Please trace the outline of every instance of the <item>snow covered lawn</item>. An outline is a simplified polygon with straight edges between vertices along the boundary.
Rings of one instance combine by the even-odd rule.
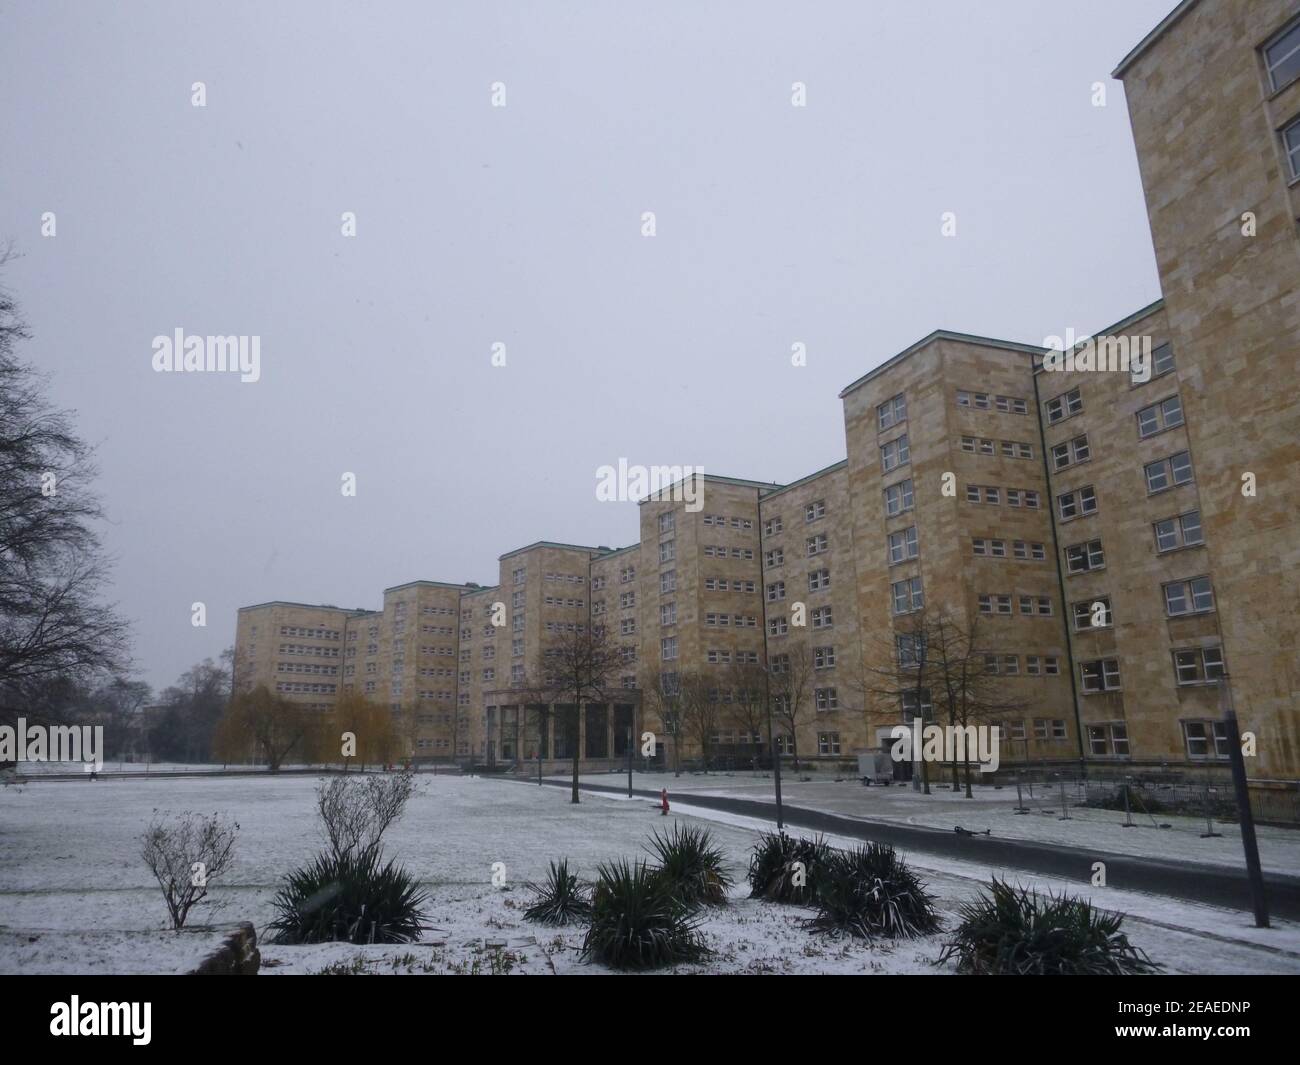
[[[604,971],[579,959],[582,931],[555,931],[522,921],[528,881],[543,878],[550,860],[567,856],[581,875],[592,876],[599,861],[639,855],[651,831],[676,818],[706,822],[729,857],[738,883],[731,906],[707,914],[701,927],[717,955],[707,964],[679,968],[684,972],[947,972],[936,965],[944,935],[909,943],[867,945],[815,937],[798,926],[807,911],[744,899],[743,875],[760,822],[674,803],[673,817],[663,819],[648,801],[585,794],[576,808],[562,789],[501,779],[420,776],[418,794],[386,839],[387,852],[407,866],[430,892],[430,929],[419,944],[361,948],[343,944],[293,948],[261,943],[265,974],[322,972],[495,972],[554,973]],[[235,866],[191,920],[220,927],[250,919],[261,933],[271,916],[271,899],[288,870],[312,857],[319,846],[313,803],[315,776],[276,776],[43,781],[0,789],[0,972],[181,972],[189,969],[217,937],[201,930],[176,936],[166,930],[162,900],[139,856],[139,840],[153,812],[222,811],[241,823]],[[1104,889],[1091,892],[1099,904],[1132,912],[1132,939],[1173,972],[1300,972],[1300,929],[1291,924],[1258,933],[1245,915],[1155,897]],[[927,877],[951,927],[954,908],[977,892],[990,870],[915,854],[908,857]],[[492,886],[493,863],[504,864],[505,887]]]

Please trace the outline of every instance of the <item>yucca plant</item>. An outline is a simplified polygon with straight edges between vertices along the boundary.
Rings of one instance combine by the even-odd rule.
[[[676,823],[664,836],[656,832],[646,850],[659,859],[659,873],[678,899],[690,910],[703,905],[725,905],[734,880],[726,871],[724,855],[707,830]]]
[[[1088,900],[1063,894],[1044,896],[993,878],[990,891],[959,909],[961,922],[939,960],[956,959],[959,972],[975,974],[1060,975],[1092,974],[1133,975],[1157,972],[1161,969],[1120,930],[1125,914],[1095,908]]]
[[[783,833],[763,833],[755,844],[746,875],[751,888],[750,897],[785,903],[810,904],[814,901],[817,882],[832,851],[820,835],[814,839],[802,838],[795,839]]]
[[[559,926],[580,923],[588,919],[591,912],[590,896],[584,891],[576,875],[569,872],[566,858],[557,863],[551,861],[547,880],[541,885],[530,883],[526,886],[534,892],[534,901],[524,910],[524,919],[546,925]]]
[[[674,964],[702,960],[710,953],[683,903],[676,897],[669,883],[643,860],[632,864],[624,859],[599,866],[597,880],[593,889],[590,925],[583,944],[582,956],[618,969],[647,970]]]
[[[887,937],[914,938],[937,930],[939,923],[932,896],[926,892],[924,883],[889,844],[870,843],[847,851],[832,851],[817,880],[815,902],[818,913],[804,924],[810,930],[833,935],[847,934],[861,938]]]
[[[418,938],[426,926],[423,908],[428,898],[406,871],[390,861],[381,866],[378,852],[322,854],[307,866],[290,873],[286,884],[272,900],[277,915],[270,925],[273,942],[291,944],[343,941],[355,944],[407,942]]]

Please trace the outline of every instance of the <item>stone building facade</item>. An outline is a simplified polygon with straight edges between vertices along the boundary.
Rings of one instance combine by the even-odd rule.
[[[890,728],[929,708],[872,693],[866,667],[897,646],[917,612],[942,610],[971,629],[1011,708],[1001,716],[1004,764],[1084,767],[1090,773],[1223,770],[1227,756],[1219,724],[1222,675],[1243,727],[1259,744],[1249,770],[1260,788],[1300,781],[1300,507],[1300,409],[1294,388],[1300,364],[1300,15],[1295,0],[1186,0],[1121,62],[1164,297],[1071,349],[1072,363],[1037,345],[938,331],[895,355],[844,389],[845,459],[788,485],[705,475],[698,497],[665,489],[640,502],[638,542],[618,549],[539,542],[501,555],[494,586],[417,581],[387,589],[378,612],[274,602],[240,610],[236,635],[236,683],[261,683],[321,710],[351,686],[386,705],[405,723],[413,756],[447,760],[549,766],[570,758],[574,741],[590,766],[618,764],[651,733],[651,760],[712,758],[741,765],[772,752],[840,765],[880,746]],[[606,703],[583,710],[576,740],[554,709],[531,706],[523,692],[562,633],[602,624],[621,654]],[[808,662],[805,701],[767,735],[740,694],[759,676],[767,702],[785,698],[797,663]],[[683,728],[674,700],[686,682],[700,685],[717,710],[706,743]],[[1120,351],[1120,340],[1150,357],[1149,367],[1089,368],[1082,355]]]

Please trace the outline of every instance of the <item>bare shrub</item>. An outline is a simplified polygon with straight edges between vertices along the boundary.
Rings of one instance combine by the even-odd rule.
[[[350,857],[359,858],[378,855],[383,834],[402,814],[416,787],[413,772],[407,771],[395,774],[362,778],[335,776],[319,783],[316,790],[317,808],[325,841],[331,854],[338,859]]]
[[[204,815],[186,812],[168,819],[160,818],[156,813],[143,838],[142,857],[161,888],[173,929],[182,929],[192,907],[205,898],[210,882],[228,870],[233,860],[233,850],[239,824],[218,814]]]

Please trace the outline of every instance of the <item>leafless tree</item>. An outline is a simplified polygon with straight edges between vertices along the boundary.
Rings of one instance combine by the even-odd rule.
[[[186,812],[168,820],[155,816],[143,838],[142,857],[161,888],[173,929],[178,930],[183,927],[192,907],[205,898],[210,881],[226,872],[233,860],[234,844],[240,825],[217,814],[203,815]]]
[[[682,722],[684,700],[680,675],[676,673],[664,673],[655,678],[645,690],[645,706],[658,720],[661,731],[673,738],[674,776],[681,776]]]
[[[572,632],[561,633],[547,642],[544,651],[540,683],[528,693],[536,702],[546,704],[568,704],[571,708],[566,715],[572,749],[572,780],[571,803],[579,804],[580,741],[581,737],[580,718],[587,704],[608,703],[613,679],[620,666],[620,650],[603,625],[580,625]]]
[[[723,706],[719,699],[719,691],[709,686],[709,680],[697,673],[691,672],[680,675],[680,725],[683,736],[693,741],[698,747],[701,753],[703,768],[707,772],[714,750],[714,737],[721,726],[723,715]]]
[[[101,600],[109,572],[94,525],[102,516],[100,505],[90,486],[96,473],[92,449],[75,434],[70,413],[53,407],[46,397],[46,379],[17,357],[16,346],[30,337],[13,296],[0,288],[0,713],[16,712],[29,686],[60,677],[83,679],[96,672],[122,672],[126,667],[124,621]],[[13,256],[8,248],[0,250],[0,268]]]
[[[733,664],[725,675],[732,693],[730,719],[750,737],[761,737],[766,735],[768,722],[768,687],[769,679],[765,667],[757,663],[742,662]],[[757,770],[756,758],[752,767]]]
[[[812,710],[811,683],[813,675],[813,660],[807,646],[797,642],[774,658],[776,668],[771,670],[771,693],[774,716],[790,738],[794,770],[798,773],[799,765],[797,730],[810,720]],[[774,757],[780,756],[774,751]]]

